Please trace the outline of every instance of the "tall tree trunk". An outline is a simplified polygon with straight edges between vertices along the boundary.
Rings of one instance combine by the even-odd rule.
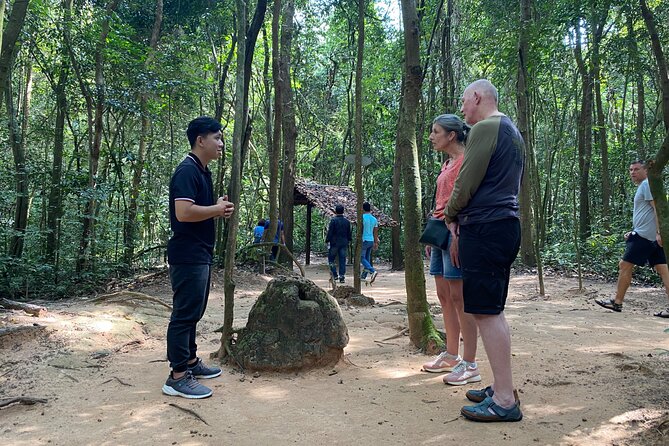
[[[6,29],[2,29],[2,38],[0,54],[0,97],[2,97],[3,89],[6,87],[8,80],[11,76],[11,72],[15,54],[18,50],[17,43],[25,21],[29,0],[15,0],[12,6],[12,10],[8,19]],[[4,20],[4,6],[5,2],[3,1],[2,15]]]
[[[281,0],[274,0],[272,27],[272,75],[274,90],[274,109],[272,142],[269,155],[270,161],[269,210],[270,224],[268,229],[265,230],[263,240],[267,242],[272,241],[278,229],[279,211],[279,172],[282,149],[282,118],[283,102],[282,97],[283,91],[281,83],[281,73],[280,46],[279,42],[280,30],[280,22],[282,6]]]
[[[634,130],[637,155],[639,159],[645,159],[648,155],[645,146],[645,142],[643,136],[645,117],[645,98],[644,75],[644,70],[640,69],[641,65],[636,34],[634,27],[634,19],[631,11],[627,11],[627,26],[629,55],[635,75],[637,88],[637,104],[636,125]],[[620,120],[624,123],[624,119]]]
[[[609,170],[608,151],[607,128],[603,107],[601,91],[601,64],[600,47],[603,31],[608,14],[608,7],[598,19],[595,24],[595,29],[593,34],[592,53],[592,64],[596,112],[598,140],[599,144],[601,164],[601,174],[602,208],[601,219],[603,226],[607,231],[610,227],[610,211],[611,183]]]
[[[224,98],[225,86],[230,66],[232,62],[237,42],[237,36],[233,34],[229,50],[224,63],[220,69],[218,84],[217,94],[215,98],[215,110],[214,119],[220,122],[222,118],[225,102]]]
[[[0,50],[2,47],[4,28],[4,19],[6,7],[6,0],[0,0]]]
[[[400,139],[398,134],[396,139],[392,183],[392,192],[391,217],[399,224],[391,228],[391,243],[392,265],[392,270],[397,271],[404,269],[404,259],[401,241],[401,233],[402,229],[401,222],[401,198],[402,176],[402,154],[400,148]],[[403,110],[403,103],[405,79],[405,75],[403,72],[399,105],[399,110]],[[401,114],[398,114],[397,129],[400,125]]]
[[[360,261],[362,249],[363,213],[362,207],[364,199],[364,194],[362,182],[362,135],[363,127],[362,80],[364,55],[365,23],[364,18],[367,4],[366,0],[358,0],[358,27],[357,54],[355,82],[355,185],[357,202],[356,211],[357,221],[356,240],[353,258],[352,260],[354,268],[354,289],[359,293],[361,288],[360,277]]]
[[[442,62],[442,103],[443,111],[449,113],[454,113],[457,109],[457,99],[455,96],[455,87],[453,63],[452,38],[452,25],[454,13],[454,0],[447,0],[447,8],[445,20],[443,26],[443,30],[441,42]]]
[[[654,198],[658,216],[661,236],[666,247],[669,239],[669,206],[663,181],[663,171],[669,160],[669,78],[666,59],[662,48],[653,13],[648,7],[646,0],[640,0],[640,4],[642,15],[650,36],[652,51],[657,63],[662,97],[661,105],[665,134],[663,142],[654,159],[649,164],[648,175],[651,192]]]
[[[526,242],[521,245],[521,253],[523,246],[526,251],[523,259],[528,265],[537,265],[540,295],[545,295],[545,290],[543,274],[543,266],[540,253],[540,238],[537,229],[542,226],[539,175],[534,148],[534,138],[531,130],[530,119],[531,115],[530,92],[528,82],[530,78],[528,68],[530,53],[530,46],[531,14],[532,4],[531,0],[520,0],[520,19],[521,23],[519,35],[519,49],[517,89],[518,126],[525,143],[526,153],[524,171],[524,180],[521,188],[522,204],[521,208],[522,238],[529,237],[530,241],[529,246],[524,246]]]
[[[97,202],[96,195],[99,161],[103,130],[103,118],[105,107],[106,88],[104,70],[105,57],[104,52],[110,27],[111,16],[118,6],[119,0],[111,0],[106,7],[105,14],[101,24],[101,31],[95,47],[95,93],[93,125],[91,129],[93,138],[92,143],[89,148],[88,192],[89,196],[82,220],[82,232],[76,264],[77,274],[92,269],[91,261],[94,257],[95,223],[95,216],[97,212]]]
[[[136,222],[138,210],[138,199],[140,191],[140,185],[146,159],[147,149],[146,150],[148,136],[150,131],[150,124],[147,106],[149,94],[145,86],[140,94],[139,104],[141,116],[141,127],[138,148],[138,152],[133,171],[133,175],[130,188],[130,193],[127,218],[124,222],[124,238],[123,242],[124,248],[124,262],[127,267],[131,267],[137,239]],[[160,34],[163,17],[163,0],[156,0],[154,22],[149,42],[148,54],[144,66],[146,71],[149,71],[153,62]]]
[[[16,115],[16,109],[12,99],[13,91],[11,83],[12,77],[10,72],[5,89],[5,101],[8,120],[10,144],[13,156],[15,172],[15,189],[16,193],[14,218],[12,235],[8,254],[13,257],[20,258],[23,252],[25,231],[27,226],[29,204],[28,173],[26,167],[25,141],[22,139],[19,119]]]
[[[404,29],[405,84],[398,128],[398,145],[403,160],[402,169],[404,188],[404,228],[413,228],[405,232],[405,253],[406,265],[405,280],[407,295],[407,305],[410,339],[414,345],[430,352],[434,351],[443,344],[434,326],[427,303],[421,246],[418,240],[420,235],[418,228],[422,227],[421,196],[421,186],[416,139],[416,122],[423,78],[420,56],[420,24],[414,0],[401,0],[401,6]]]
[[[530,113],[528,78],[528,68],[530,23],[531,19],[530,12],[531,5],[529,0],[520,0],[520,22],[518,56],[517,89],[516,95],[518,112],[518,128],[525,142],[526,154],[520,193],[521,237],[520,257],[524,264],[530,266],[536,266],[536,258],[534,248],[536,222],[533,221],[533,206],[539,205],[532,202],[532,180],[531,161],[532,157],[530,153],[533,149],[530,133]]]
[[[294,202],[295,166],[296,153],[295,152],[297,133],[295,118],[295,112],[294,95],[291,83],[291,58],[294,23],[294,15],[295,9],[294,0],[287,0],[284,12],[284,18],[281,35],[280,64],[280,75],[282,92],[281,96],[282,100],[283,165],[283,173],[281,187],[281,210],[284,227],[286,248],[293,253]],[[286,263],[290,263],[290,259],[286,259]]]
[[[236,284],[233,277],[236,253],[237,234],[239,225],[239,209],[241,192],[241,153],[245,128],[245,108],[244,100],[245,96],[244,85],[246,50],[247,12],[245,0],[235,0],[238,43],[237,50],[236,84],[235,93],[235,108],[230,179],[228,198],[237,208],[229,220],[224,263],[225,270],[224,275],[224,318],[221,339],[221,346],[216,356],[222,359],[226,357],[229,352],[232,338],[234,311],[234,296]]]
[[[51,174],[51,187],[49,193],[47,209],[47,221],[46,258],[51,264],[55,263],[58,246],[59,235],[59,222],[63,211],[62,206],[61,182],[64,145],[64,134],[67,103],[66,91],[66,87],[68,75],[68,69],[66,65],[66,56],[63,55],[57,84],[55,89],[56,107],[56,117],[54,133],[53,156]]]
[[[581,24],[577,22],[575,26],[576,36],[576,40],[574,48],[575,57],[581,79],[582,94],[581,107],[579,116],[578,135],[579,192],[579,237],[583,241],[589,237],[591,232],[590,223],[589,180],[592,152],[592,96],[593,92],[592,79],[592,74],[590,70],[583,59],[582,50]]]

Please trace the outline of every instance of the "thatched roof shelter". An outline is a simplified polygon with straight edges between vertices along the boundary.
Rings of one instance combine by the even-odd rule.
[[[356,209],[357,205],[357,198],[355,193],[349,186],[342,186],[324,185],[302,179],[297,179],[295,183],[294,200],[295,205],[310,205],[319,209],[322,214],[329,217],[335,217],[335,204],[342,204],[345,210],[344,215],[355,226],[357,219]],[[377,218],[380,227],[389,227],[398,226],[398,223],[371,204],[371,213]]]
[[[357,204],[357,198],[355,193],[350,187],[342,186],[323,185],[304,179],[296,179],[294,191],[294,205],[307,205],[306,256],[306,264],[310,264],[311,238],[311,224],[312,208],[315,207],[324,215],[332,218],[335,214],[334,208],[338,204],[342,204],[345,210],[344,213],[345,217],[350,220],[354,226],[357,221],[357,216],[356,212]],[[371,213],[377,218],[380,227],[390,227],[397,226],[400,224],[383,213],[377,208],[371,205]]]

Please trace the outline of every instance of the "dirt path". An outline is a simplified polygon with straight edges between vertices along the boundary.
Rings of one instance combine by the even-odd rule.
[[[593,305],[592,298],[612,295],[613,284],[588,282],[584,294],[575,292],[576,279],[547,278],[548,298],[537,297],[535,276],[514,276],[506,314],[512,328],[514,378],[520,393],[525,418],[521,423],[485,424],[467,422],[458,415],[467,387],[444,386],[440,376],[419,371],[427,357],[415,351],[405,336],[380,343],[406,326],[405,306],[392,303],[405,301],[403,273],[392,273],[382,266],[376,284],[362,291],[381,304],[371,308],[342,308],[351,337],[344,361],[333,368],[296,374],[260,374],[243,376],[226,367],[223,376],[206,382],[215,390],[212,398],[196,401],[164,396],[160,390],[168,371],[165,355],[164,334],[169,311],[147,301],[136,307],[120,304],[96,305],[79,301],[50,306],[48,318],[34,319],[15,312],[0,314],[0,321],[46,324],[45,334],[0,340],[0,399],[19,396],[47,398],[47,404],[10,406],[0,411],[0,445],[146,445],[367,444],[604,445],[669,444],[669,332],[669,321],[651,316],[668,302],[660,289],[635,287],[629,293],[623,314],[612,313]],[[219,338],[213,331],[221,325],[223,311],[223,285],[213,287],[207,312],[201,325],[200,350],[204,356],[218,348]],[[243,325],[253,303],[269,279],[240,271],[235,309],[236,324]],[[139,291],[169,302],[167,277]],[[308,278],[327,288],[327,271],[323,264],[307,267]],[[480,340],[478,360],[486,386],[492,375]],[[432,279],[427,279],[429,302],[438,304]],[[437,312],[436,325],[444,326]]]

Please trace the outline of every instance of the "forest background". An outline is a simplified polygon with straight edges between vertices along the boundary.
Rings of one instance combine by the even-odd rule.
[[[286,224],[287,248],[299,255],[304,252],[306,207],[292,205],[294,179],[305,178],[324,184],[351,185],[370,202],[402,223],[401,228],[382,230],[379,257],[391,259],[393,268],[404,267],[404,246],[414,253],[418,230],[410,214],[417,208],[422,219],[431,211],[435,180],[443,161],[427,141],[432,119],[440,113],[458,113],[461,91],[474,79],[489,78],[500,90],[500,110],[511,116],[525,136],[528,152],[522,198],[523,243],[519,263],[614,278],[623,248],[622,234],[630,228],[633,188],[627,171],[631,160],[655,157],[666,138],[667,113],[663,111],[663,83],[666,76],[657,57],[667,46],[668,1],[568,0],[430,0],[391,2],[312,0],[238,1],[1,0],[0,122],[0,295],[17,298],[55,298],[92,292],[109,279],[164,264],[166,243],[170,235],[167,198],[170,175],[188,151],[184,127],[197,115],[212,115],[224,124],[225,154],[213,168],[217,195],[230,194],[237,199],[236,219],[220,231],[215,258],[223,265],[226,249],[237,252],[252,241],[251,228],[262,217],[281,218]],[[313,233],[322,235],[328,219],[315,213]],[[314,236],[313,250],[324,253],[324,237]],[[409,107],[413,88],[418,96],[415,109]],[[649,28],[658,28],[653,47]]]

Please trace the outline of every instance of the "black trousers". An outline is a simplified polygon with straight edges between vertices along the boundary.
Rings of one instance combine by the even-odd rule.
[[[197,324],[201,319],[206,309],[210,286],[211,266],[207,264],[181,264],[179,265],[170,265],[169,272],[173,294],[173,309],[167,331],[167,353],[171,369],[176,372],[183,372],[187,370],[188,361],[197,358],[197,345],[195,341]]]

